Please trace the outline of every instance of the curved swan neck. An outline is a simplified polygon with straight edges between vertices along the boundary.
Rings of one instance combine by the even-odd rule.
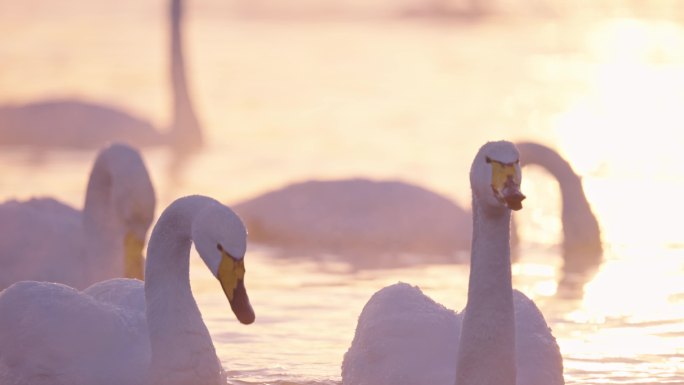
[[[468,299],[462,325],[457,362],[457,385],[481,384],[500,385],[515,385],[516,372],[515,363],[515,332],[510,259],[510,210],[484,210],[474,197],[473,202],[473,240],[472,244]]]
[[[110,164],[104,156],[99,156],[96,160],[90,173],[87,188],[83,212],[84,220],[96,226],[100,223],[105,223],[108,221],[94,221],[95,218],[104,218],[107,210],[111,203],[112,175],[110,168]],[[92,232],[92,228],[86,225],[85,232]]]
[[[173,102],[172,108],[173,114],[171,129],[169,133],[172,144],[179,147],[188,148],[198,147],[202,144],[201,128],[191,102],[190,94],[186,76],[186,70],[184,57],[182,48],[183,45],[181,33],[182,13],[182,0],[170,0],[171,4],[170,13],[171,13],[170,34],[170,61],[171,65],[170,72],[172,86]]]
[[[112,191],[115,180],[112,161],[106,152],[98,156],[90,173],[82,215],[83,230],[85,235],[85,248],[84,269],[92,281],[98,281],[109,277],[100,276],[103,272],[116,271],[123,271],[123,262],[120,257],[123,253],[123,245],[120,241],[123,237],[124,229],[112,201]]]
[[[564,271],[575,272],[584,271],[588,268],[595,266],[600,262],[603,250],[602,248],[599,224],[593,213],[584,193],[580,178],[576,176],[571,180],[559,180],[562,202],[561,220],[563,227],[563,243]]]
[[[574,171],[568,162],[562,158],[559,154],[549,148],[531,143],[523,143],[518,146],[524,160],[525,165],[537,165],[543,168],[553,175],[558,182],[563,202],[563,207],[575,207],[582,210],[590,211],[588,202],[583,190],[581,179]]]
[[[194,196],[180,199],[171,204],[160,217],[154,229],[149,242],[145,273],[145,288],[146,310],[152,356],[150,374],[154,383],[174,384],[173,377],[165,378],[175,368],[188,366],[188,362],[209,362],[204,368],[210,373],[219,373],[221,368],[216,356],[212,341],[192,294],[189,279],[189,255],[191,247],[191,233],[193,220],[203,207],[213,202],[210,198]],[[197,357],[204,354],[208,357]]]
[[[148,246],[145,273],[145,293],[147,301],[147,313],[153,317],[148,319],[152,331],[154,329],[151,324],[159,314],[166,313],[174,310],[173,305],[196,307],[191,291],[189,279],[189,256],[192,243],[191,234],[193,219],[203,207],[211,202],[200,197],[189,197],[180,199],[173,203],[163,212],[153,230]],[[157,307],[161,307],[160,312],[154,311]]]
[[[570,164],[552,149],[540,144],[529,142],[517,143],[524,165],[537,165],[545,169],[557,179],[560,190],[562,202],[563,246],[564,262],[565,260],[564,270],[572,272],[583,271],[598,264],[603,253],[599,226],[584,192],[581,178],[575,173]]]
[[[556,179],[561,180],[574,181],[572,180],[580,181],[579,177],[575,174],[569,163],[554,150],[544,145],[531,142],[524,142],[515,144],[521,154],[521,159],[524,165],[537,165],[542,167],[552,174]]]

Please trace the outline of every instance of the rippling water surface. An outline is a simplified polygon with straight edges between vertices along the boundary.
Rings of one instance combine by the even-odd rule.
[[[358,176],[404,180],[437,191],[469,206],[467,170],[477,148],[487,139],[536,140],[558,149],[584,178],[586,194],[602,226],[605,260],[595,273],[580,278],[573,285],[561,284],[559,197],[557,185],[544,171],[532,168],[524,170],[525,209],[516,214],[521,228],[521,259],[513,266],[514,285],[536,300],[557,337],[565,360],[566,383],[615,384],[684,383],[684,232],[681,225],[684,172],[680,165],[684,96],[684,33],[676,2],[659,2],[635,10],[620,2],[576,8],[558,1],[539,10],[531,6],[482,21],[394,18],[392,6],[380,1],[361,17],[277,17],[239,14],[240,2],[188,1],[186,39],[192,94],[207,135],[207,147],[194,157],[179,161],[162,149],[144,151],[160,198],[159,210],[180,195],[202,192],[230,204],[294,181]],[[250,243],[247,258],[247,281],[258,322],[246,327],[236,323],[218,285],[196,257],[192,263],[193,290],[233,384],[338,384],[342,357],[351,342],[358,314],[369,297],[382,286],[399,281],[415,284],[445,306],[460,310],[465,303],[469,267],[458,263],[358,270],[351,261],[332,255],[322,259],[304,255],[284,259],[273,249]],[[68,96],[114,104],[143,115],[162,127],[169,121],[164,2],[109,2],[74,0],[61,2],[0,0],[0,92],[0,104],[24,102],[47,97]],[[81,208],[92,153],[3,148],[0,153],[0,198],[50,194]]]

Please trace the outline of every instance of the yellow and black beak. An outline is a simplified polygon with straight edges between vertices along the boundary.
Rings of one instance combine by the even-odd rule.
[[[255,319],[255,315],[248,297],[244,283],[245,270],[244,263],[244,259],[237,260],[224,250],[221,250],[221,261],[218,270],[217,277],[221,284],[225,294],[229,301],[231,308],[239,321],[244,324],[251,324]]]
[[[526,197],[520,190],[520,179],[519,162],[507,163],[503,163],[487,158],[488,163],[492,164],[492,178],[491,187],[496,198],[508,208],[516,211],[522,209],[522,202]]]
[[[142,280],[144,279],[144,261],[142,253],[144,248],[145,240],[138,237],[130,231],[126,233],[124,241],[124,277]]]

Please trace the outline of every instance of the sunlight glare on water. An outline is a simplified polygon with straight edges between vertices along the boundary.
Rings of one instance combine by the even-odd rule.
[[[678,219],[684,212],[680,205],[673,205],[669,199],[647,199],[653,195],[676,196],[684,192],[684,172],[677,156],[684,141],[680,128],[682,123],[681,105],[684,100],[684,64],[682,26],[668,21],[642,21],[630,19],[618,19],[601,24],[588,39],[589,48],[596,61],[589,90],[578,102],[556,118],[556,127],[563,148],[573,160],[579,172],[593,177],[585,183],[585,187],[596,203],[598,210],[610,210],[603,215],[605,235],[610,242],[646,242],[650,244],[668,245],[682,237]],[[658,231],[642,231],[645,223],[658,224]],[[632,220],[625,220],[619,213],[628,209]],[[618,195],[625,199],[614,199]]]

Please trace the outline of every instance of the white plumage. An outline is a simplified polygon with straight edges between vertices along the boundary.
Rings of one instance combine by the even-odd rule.
[[[250,229],[250,236],[255,241],[273,245],[286,250],[295,255],[302,252],[329,253],[343,255],[357,265],[382,263],[382,257],[386,255],[395,256],[402,253],[421,254],[426,258],[444,259],[452,257],[457,251],[469,248],[471,231],[468,212],[447,198],[418,186],[399,181],[376,181],[365,179],[344,179],[343,180],[311,181],[292,184],[241,203],[235,206],[236,211],[242,216]]]
[[[453,261],[461,262],[460,254],[465,254],[471,248],[472,228],[471,213],[449,198],[414,184],[398,181],[353,178],[336,180],[310,180],[291,184],[244,201],[234,206],[235,210],[242,216],[250,230],[251,239],[274,246],[287,255],[341,255],[347,261],[358,267]],[[522,142],[519,147],[522,165],[532,164],[541,166],[551,173],[558,182],[562,195],[563,254],[566,270],[581,271],[588,266],[595,266],[601,259],[601,245],[599,227],[584,194],[580,177],[575,174],[570,164],[551,148],[533,142]],[[517,237],[513,226],[513,246],[517,245]]]
[[[142,246],[153,218],[155,209],[155,194],[144,162],[138,151],[126,145],[114,144],[102,150],[95,161],[90,175],[83,212],[78,211],[51,198],[36,198],[26,201],[10,201],[0,204],[0,289],[18,281],[29,280],[58,282],[79,288],[109,278],[125,276],[126,238],[135,239],[139,250],[128,249],[129,259],[136,259],[142,270]]]
[[[517,149],[509,142],[491,142],[482,147],[475,158],[471,171],[471,184],[473,192],[473,241],[468,299],[468,303],[464,312],[456,314],[431,300],[417,288],[401,283],[384,288],[373,295],[361,313],[354,338],[342,364],[342,382],[346,385],[411,385],[420,384],[443,385],[466,384],[489,385],[519,384],[532,385],[555,385],[564,383],[562,359],[558,346],[538,308],[523,294],[512,289],[511,282],[509,233],[511,209],[519,210],[523,195],[519,192],[520,172]]]
[[[189,282],[189,253],[192,240],[207,266],[219,279],[239,320],[244,323],[253,323],[254,316],[244,285],[244,276],[226,277],[233,271],[222,266],[243,261],[246,244],[246,231],[241,221],[231,210],[212,199],[199,196],[180,198],[165,210],[154,229],[148,249],[146,280],[114,279],[96,284],[82,292],[61,284],[27,281],[19,282],[0,292],[0,382],[4,385],[59,385],[198,384],[225,384],[224,374],[208,332],[193,298]]]

